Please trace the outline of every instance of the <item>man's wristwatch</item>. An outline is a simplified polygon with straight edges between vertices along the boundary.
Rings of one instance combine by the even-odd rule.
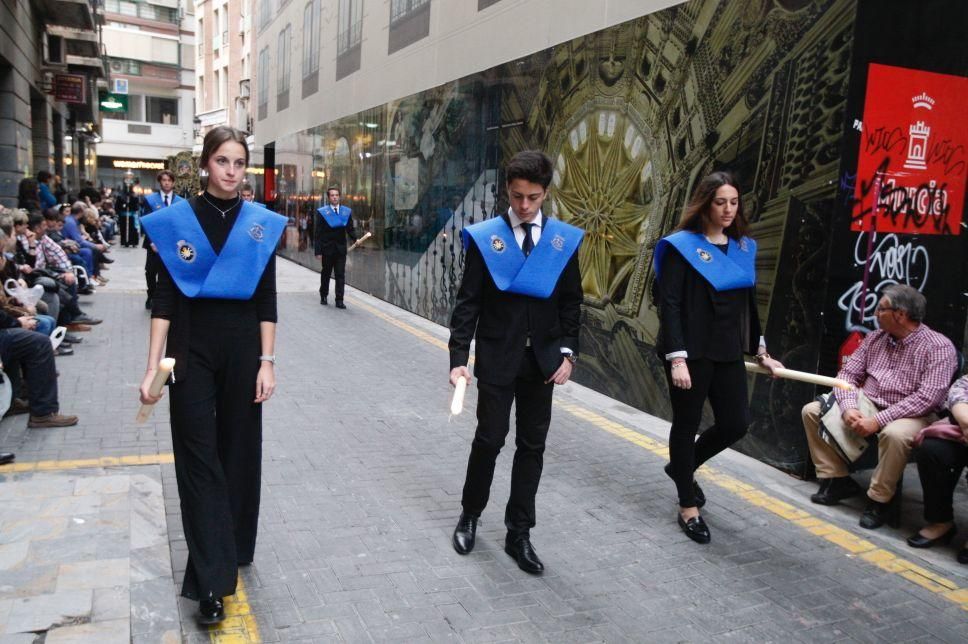
[[[261,360],[259,361],[269,362],[275,365],[276,359],[275,355],[260,355],[259,359]]]
[[[562,354],[565,359],[566,359],[574,365],[577,361],[578,360],[578,356],[573,352],[567,352],[569,353],[564,353]]]

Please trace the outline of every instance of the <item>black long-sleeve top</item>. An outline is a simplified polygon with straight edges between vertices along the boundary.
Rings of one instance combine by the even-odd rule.
[[[741,359],[744,353],[756,354],[761,334],[761,327],[755,300],[755,287],[717,291],[701,276],[677,250],[671,248],[665,255],[658,287],[660,318],[660,331],[656,349],[662,359],[669,353],[686,351],[689,359],[705,358],[716,361],[731,361]],[[716,246],[725,254],[728,246]]]
[[[168,337],[166,355],[176,358],[176,379],[182,377],[193,325],[202,326],[222,325],[235,326],[248,320],[256,320],[260,322],[277,322],[277,297],[275,285],[275,255],[268,262],[252,297],[247,300],[238,300],[214,298],[189,298],[180,291],[162,261],[159,269],[157,286],[152,301],[152,317],[166,319],[171,321]],[[216,253],[220,253],[238,217],[242,203],[237,199],[221,200],[205,192],[205,196],[192,197],[189,202],[207,239]],[[223,217],[219,209],[229,209]]]

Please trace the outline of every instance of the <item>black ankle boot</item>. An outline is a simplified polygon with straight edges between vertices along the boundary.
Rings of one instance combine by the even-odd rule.
[[[219,623],[225,619],[224,606],[222,598],[216,598],[211,592],[207,597],[199,601],[199,610],[198,623],[205,625],[211,625]]]

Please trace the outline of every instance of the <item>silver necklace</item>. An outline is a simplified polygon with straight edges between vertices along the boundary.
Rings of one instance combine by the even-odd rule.
[[[237,206],[241,200],[241,196],[237,194],[237,201],[228,208],[224,210],[215,205],[207,196],[207,192],[203,192],[202,196],[206,201],[210,205],[219,212],[222,218],[225,219],[227,215],[227,213]]]

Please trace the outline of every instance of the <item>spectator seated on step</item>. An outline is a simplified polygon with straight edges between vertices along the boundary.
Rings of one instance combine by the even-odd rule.
[[[76,326],[81,325],[86,326],[100,324],[99,320],[85,314],[80,308],[78,302],[78,284],[69,257],[61,246],[51,237],[50,230],[56,230],[62,217],[57,211],[49,211],[44,217],[30,216],[28,225],[35,234],[37,241],[37,251],[34,269],[31,275],[47,290],[56,293],[58,305],[57,319],[59,324],[75,330],[85,330]]]
[[[21,321],[0,309],[0,359],[5,375],[10,378],[13,391],[19,391],[21,370],[25,378],[29,415],[28,428],[49,428],[76,425],[78,417],[59,414],[57,379],[53,348],[49,337],[21,326]]]
[[[835,390],[837,411],[830,425],[839,425],[843,436],[850,440],[877,436],[878,462],[867,491],[868,503],[859,522],[862,528],[875,529],[887,522],[896,523],[900,498],[896,491],[912,447],[912,441],[919,431],[936,420],[957,365],[956,351],[950,340],[923,323],[926,307],[925,297],[914,288],[904,285],[890,285],[883,290],[875,310],[879,330],[870,333],[841,369],[838,376],[854,385],[854,390]],[[816,467],[820,488],[810,499],[814,503],[832,505],[861,492],[862,488],[849,476],[849,463],[820,435],[821,404],[815,400],[803,408],[802,417],[812,460]],[[828,428],[835,436],[838,432],[835,428]]]
[[[915,440],[916,447],[914,453],[923,492],[925,525],[907,540],[910,546],[916,548],[926,548],[950,542],[957,532],[953,511],[953,493],[963,470],[968,464],[968,374],[958,379],[949,390],[947,400],[947,411],[942,419],[922,431]],[[968,544],[964,544],[957,555],[957,562],[968,565]]]
[[[97,251],[104,251],[97,244],[84,238],[81,225],[81,219],[87,214],[88,208],[86,202],[78,201],[72,205],[70,213],[64,220],[61,232],[65,240],[73,241],[78,247],[77,254],[87,272],[92,278],[98,276],[98,271],[96,259]]]

